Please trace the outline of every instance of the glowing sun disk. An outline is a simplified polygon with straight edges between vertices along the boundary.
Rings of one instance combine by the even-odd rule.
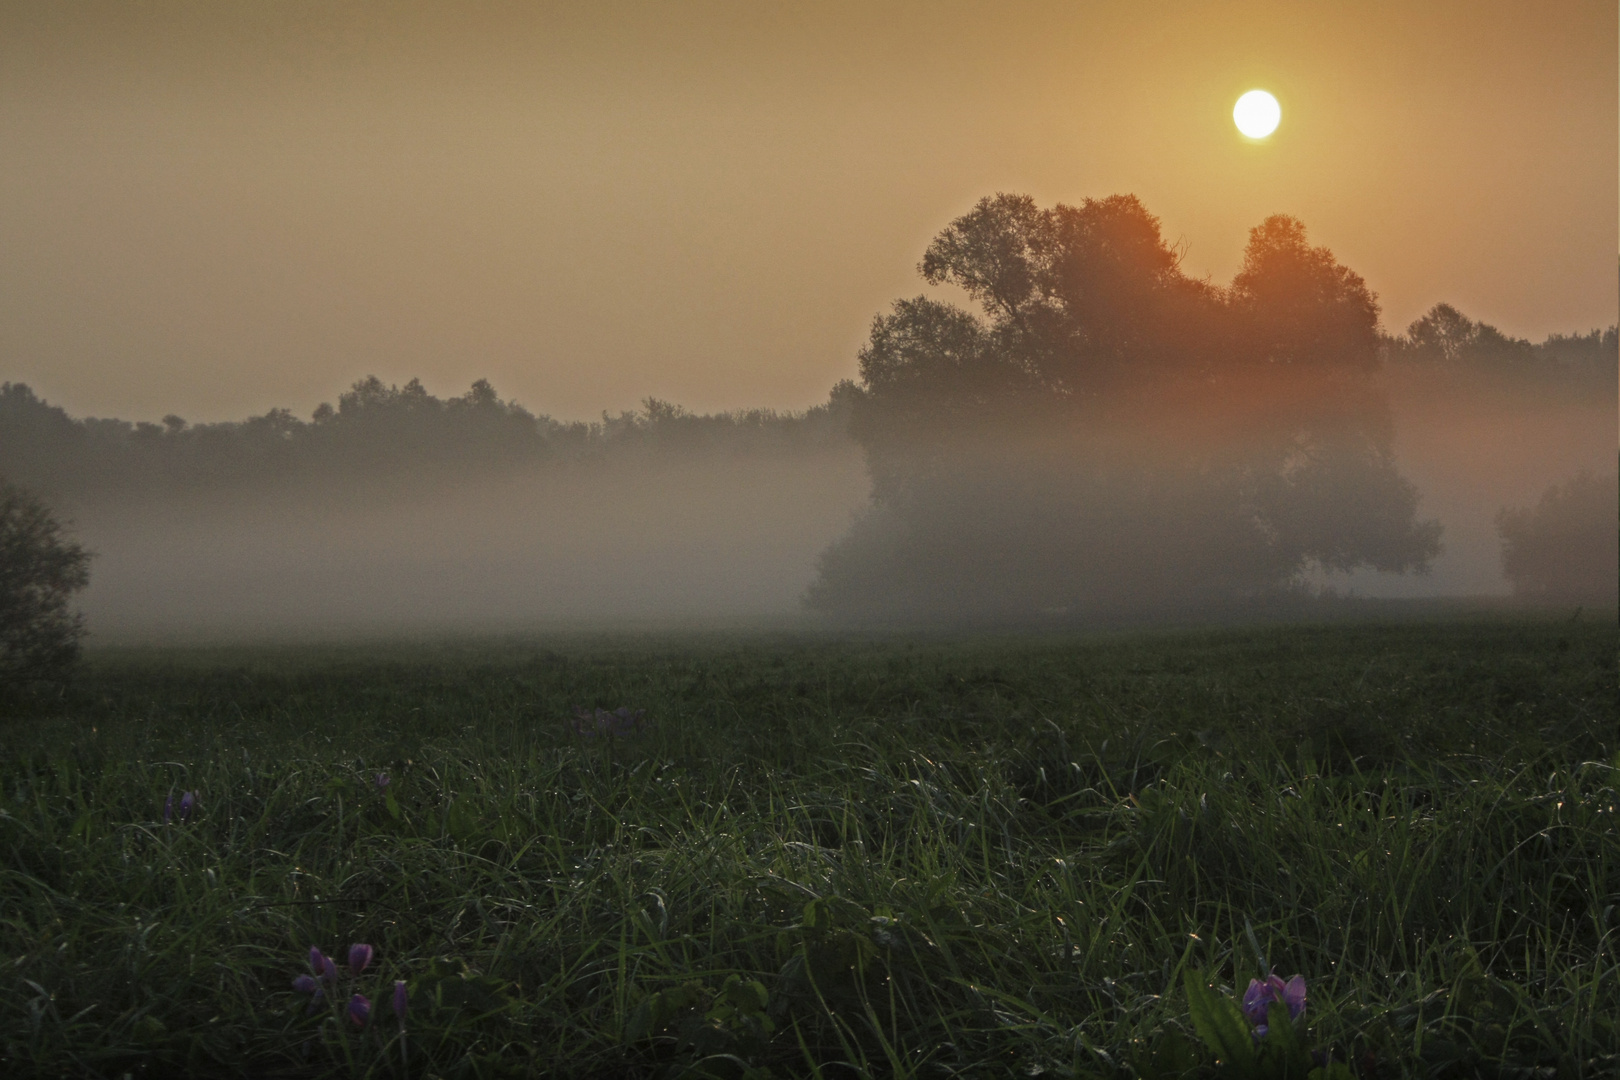
[[[1233,110],[1233,119],[1239,130],[1246,136],[1253,139],[1266,138],[1278,127],[1281,113],[1280,105],[1272,94],[1263,90],[1252,90],[1240,96]]]

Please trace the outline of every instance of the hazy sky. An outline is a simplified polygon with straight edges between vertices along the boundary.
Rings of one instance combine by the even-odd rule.
[[[923,288],[914,268],[929,237],[982,194],[1025,191],[1044,203],[1134,191],[1185,246],[1188,270],[1229,278],[1249,228],[1271,212],[1293,213],[1379,292],[1391,330],[1443,299],[1512,333],[1535,337],[1615,322],[1620,119],[1615,2],[1323,3],[766,3],[24,3],[0,4],[0,379],[23,381],[75,414],[227,420],[283,404],[304,414],[366,373],[457,394],[478,376],[535,410],[575,419],[658,395],[704,411],[745,406],[806,407],[849,375],[873,314]],[[1258,85],[1281,99],[1283,126],[1264,146],[1245,143],[1229,119],[1235,97]]]

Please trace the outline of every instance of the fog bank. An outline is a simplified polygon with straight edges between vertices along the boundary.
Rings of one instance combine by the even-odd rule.
[[[344,501],[336,492],[303,490],[82,505],[73,514],[81,540],[98,554],[82,605],[94,633],[110,638],[206,634],[229,637],[490,630],[560,623],[588,625],[629,618],[674,620],[778,615],[796,612],[820,551],[843,531],[866,493],[864,470],[856,448],[847,445],[789,457],[658,462],[598,462],[435,484],[422,491]]]
[[[1497,516],[1505,508],[1532,508],[1550,486],[1566,482],[1583,471],[1604,478],[1615,473],[1619,434],[1613,397],[1594,400],[1516,379],[1460,378],[1456,372],[1393,364],[1386,374],[1394,423],[1394,452],[1402,470],[1419,491],[1418,513],[1443,525],[1442,548],[1426,575],[1392,575],[1363,571],[1350,574],[1316,575],[1314,580],[1343,592],[1373,597],[1505,596],[1513,590],[1504,574]]]

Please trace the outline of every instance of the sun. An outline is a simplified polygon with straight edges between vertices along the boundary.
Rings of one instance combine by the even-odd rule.
[[[1276,98],[1267,91],[1255,89],[1243,94],[1237,101],[1233,111],[1233,119],[1239,130],[1250,139],[1262,139],[1270,135],[1278,126],[1281,114],[1280,106]]]

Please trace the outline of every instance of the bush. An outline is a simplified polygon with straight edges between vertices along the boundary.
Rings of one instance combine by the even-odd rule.
[[[1620,590],[1620,499],[1615,476],[1597,478],[1584,471],[1566,483],[1549,488],[1534,509],[1504,509],[1496,521],[1503,541],[1503,569],[1518,596],[1549,600],[1614,603]]]
[[[62,678],[76,660],[84,630],[83,617],[68,610],[69,598],[88,584],[89,553],[65,537],[63,528],[39,499],[13,484],[0,483],[0,689],[15,689],[32,682]]]

